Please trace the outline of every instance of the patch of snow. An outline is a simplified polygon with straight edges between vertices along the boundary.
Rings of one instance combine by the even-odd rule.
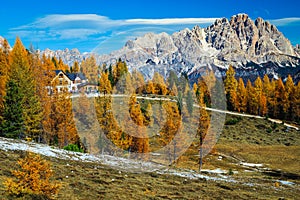
[[[197,172],[190,170],[186,171],[182,171],[170,170],[166,169],[168,170],[161,170],[156,173],[163,174],[169,174],[178,176],[190,179],[204,179],[214,181],[223,181],[228,182],[237,183],[237,181],[233,179],[229,178],[226,176],[221,175],[217,177],[209,176],[197,173]]]
[[[264,164],[260,164],[250,163],[242,162],[239,164],[247,167],[262,167],[263,165]]]
[[[223,170],[219,168],[212,170],[207,169],[203,169],[200,171],[204,172],[218,174],[226,174],[228,171]]]
[[[279,182],[284,185],[288,185],[291,186],[296,184],[294,183],[289,181],[277,180],[277,182]]]
[[[122,173],[126,171],[141,172],[151,171],[160,174],[165,174],[177,176],[182,177],[188,179],[203,179],[211,181],[222,181],[241,184],[246,185],[253,186],[253,183],[240,182],[232,178],[225,175],[227,171],[221,169],[207,170],[203,169],[202,172],[207,172],[212,174],[216,174],[215,176],[211,175],[198,173],[193,170],[188,170],[170,169],[165,167],[165,166],[150,162],[119,157],[107,155],[94,155],[83,153],[73,152],[48,146],[49,145],[40,144],[18,140],[9,139],[0,137],[0,149],[7,151],[29,151],[46,156],[58,158],[67,160],[71,160],[85,162],[94,162],[106,165],[116,169],[120,170],[119,173]],[[240,163],[245,166],[258,167],[264,166],[262,164],[246,163]],[[291,186],[295,184],[294,183],[287,181],[278,180],[282,184]],[[66,166],[70,166],[67,162]]]

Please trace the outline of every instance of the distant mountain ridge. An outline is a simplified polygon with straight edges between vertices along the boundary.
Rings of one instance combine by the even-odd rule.
[[[157,34],[149,33],[132,41],[128,41],[123,48],[108,55],[99,56],[101,61],[109,63],[116,58],[120,57],[124,60],[126,60],[129,67],[136,68],[150,79],[155,70],[166,76],[169,70],[174,70],[179,74],[183,72],[188,74],[192,78],[197,78],[204,67],[214,68],[223,71],[231,64],[239,70],[238,74],[242,76],[247,76],[247,71],[252,70],[250,74],[256,76],[261,74],[259,68],[268,69],[266,73],[274,77],[279,76],[278,71],[284,71],[278,68],[289,68],[289,72],[299,71],[300,59],[300,50],[299,45],[293,47],[290,42],[275,26],[260,18],[253,21],[245,14],[240,14],[233,16],[229,20],[225,18],[216,20],[214,24],[206,28],[202,28],[195,26],[192,30],[186,29],[175,33],[171,35],[164,33]]]
[[[197,25],[191,30],[187,28],[171,35],[163,32],[159,34],[149,33],[135,39],[127,41],[123,48],[112,52],[106,55],[97,55],[96,58],[99,64],[106,63],[108,65],[115,62],[119,57],[126,62],[129,70],[136,69],[142,72],[146,78],[151,78],[156,70],[166,77],[171,69],[178,74],[185,73],[193,80],[197,80],[206,67],[219,70],[218,76],[222,76],[229,65],[233,65],[237,70],[237,75],[246,78],[253,78],[258,75],[262,76],[267,73],[271,78],[283,77],[284,78],[289,74],[295,75],[300,73],[300,45],[292,46],[291,42],[273,25],[261,18],[253,20],[246,14],[233,15],[229,21],[227,18],[218,19],[211,25],[205,28],[201,28]],[[48,56],[52,56],[61,57],[67,64],[71,65],[75,60],[80,62],[92,54],[90,53],[81,54],[77,49],[69,50],[69,49],[54,51],[47,49],[44,51],[39,51],[40,55],[44,53]]]

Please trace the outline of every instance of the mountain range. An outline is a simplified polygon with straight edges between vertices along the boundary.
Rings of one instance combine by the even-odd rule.
[[[288,39],[273,25],[259,17],[254,21],[245,14],[239,14],[234,16],[229,20],[225,18],[218,19],[210,26],[206,28],[202,28],[195,26],[192,30],[186,29],[176,32],[171,35],[164,33],[157,34],[149,33],[134,40],[129,40],[122,49],[113,52],[107,55],[100,55],[99,60],[103,62],[109,63],[113,62],[116,58],[121,58],[127,62],[129,68],[135,68],[142,72],[147,78],[151,78],[156,70],[166,77],[170,70],[180,73],[186,73],[192,80],[196,80],[206,68],[218,70],[216,75],[223,76],[229,65],[233,65],[236,69],[238,76],[253,79],[259,75],[269,74],[271,78],[283,77],[284,79],[289,74],[299,74],[300,68],[300,49],[299,45],[293,47]]]
[[[216,76],[224,76],[227,68],[231,65],[236,68],[237,75],[246,79],[253,79],[259,75],[267,74],[272,78],[286,78],[287,74],[291,74],[298,82],[300,79],[300,45],[292,46],[291,42],[273,25],[261,18],[253,20],[246,14],[233,15],[229,21],[227,18],[218,19],[211,25],[205,28],[201,28],[197,25],[191,30],[187,28],[171,35],[163,32],[158,34],[148,33],[141,37],[127,41],[125,45],[120,49],[105,55],[95,55],[99,64],[111,64],[120,58],[127,63],[129,70],[138,69],[148,80],[157,71],[166,77],[171,69],[179,75],[183,73],[187,74],[192,82],[197,80],[207,68],[216,70]],[[76,49],[69,50],[69,49],[55,51],[48,49],[38,52],[41,54],[45,53],[48,56],[52,56],[61,57],[67,64],[71,65],[75,60],[80,62],[93,53],[86,53],[82,54]]]

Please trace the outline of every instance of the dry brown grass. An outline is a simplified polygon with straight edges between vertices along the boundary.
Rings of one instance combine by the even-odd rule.
[[[147,173],[135,174],[122,171],[118,171],[97,163],[86,163],[49,158],[45,158],[52,162],[52,167],[55,172],[54,179],[58,180],[64,185],[60,191],[58,199],[176,199],[278,199],[283,196],[286,199],[295,199],[299,196],[300,190],[295,186],[286,186],[279,183],[279,187],[274,187],[278,179],[289,180],[286,176],[274,176],[261,171],[245,172],[245,168],[239,165],[240,161],[255,163],[262,163],[266,167],[276,170],[280,170],[283,174],[289,173],[300,176],[300,138],[299,131],[291,129],[287,130],[285,126],[279,125],[274,126],[271,122],[261,119],[242,118],[239,122],[233,125],[226,125],[215,147],[216,151],[214,154],[210,154],[204,158],[204,168],[209,169],[213,169],[220,168],[224,170],[231,170],[239,172],[229,176],[240,182],[234,183],[220,181],[192,180],[175,176],[167,175],[161,175],[154,173]],[[12,152],[0,151],[0,199],[15,199],[8,196],[4,193],[4,189],[2,183],[4,179],[11,176],[10,170],[15,168],[16,162],[22,154],[22,152]],[[197,142],[195,145],[191,146],[173,167],[187,168],[197,170],[198,168],[198,152]],[[290,181],[300,184],[299,178],[295,178]],[[25,197],[22,199],[39,199],[35,197]],[[222,160],[217,159],[221,154]],[[234,116],[228,116],[228,120]]]
[[[122,171],[122,172],[115,170],[97,163],[86,163],[56,159],[52,158],[45,158],[50,161],[55,172],[54,179],[59,180],[63,185],[58,195],[58,199],[74,199],[78,200],[99,199],[277,199],[281,197],[293,199],[299,192],[296,188],[281,185],[278,189],[274,187],[275,182],[271,180],[259,180],[255,181],[253,187],[242,183],[219,182],[200,180],[191,180],[175,176],[167,175],[161,175],[154,173],[147,173],[135,174]],[[2,182],[7,177],[11,177],[10,170],[14,168],[16,160],[20,157],[21,152],[10,152],[0,151],[1,159],[0,182]],[[7,196],[4,192],[4,188],[0,185],[0,199],[15,199],[17,198]],[[27,196],[19,199],[40,199],[37,197]],[[251,180],[246,178],[242,181],[247,182]]]

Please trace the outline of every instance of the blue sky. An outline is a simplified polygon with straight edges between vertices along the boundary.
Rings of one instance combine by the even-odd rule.
[[[229,19],[233,15],[240,13],[247,13],[253,20],[260,16],[276,25],[281,32],[290,39],[293,45],[300,44],[300,1],[294,0],[277,1],[257,0],[217,0],[211,1],[189,0],[177,1],[179,0],[150,0],[146,1],[130,0],[121,1],[101,0],[91,0],[77,1],[59,0],[43,1],[30,0],[24,1],[7,0],[1,3],[0,12],[1,23],[0,30],[0,35],[8,39],[9,43],[13,45],[16,36],[20,36],[26,48],[31,44],[37,48],[43,49],[48,48],[52,49],[77,48],[82,52],[96,50],[101,53],[106,53],[123,46],[126,40],[135,38],[149,32],[166,32],[171,33],[187,27],[191,28],[197,24],[203,27],[210,25],[217,18],[225,17]]]

